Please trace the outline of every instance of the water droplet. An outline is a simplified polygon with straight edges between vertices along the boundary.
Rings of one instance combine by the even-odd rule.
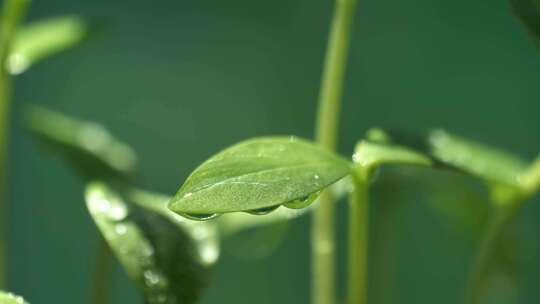
[[[314,174],[314,179],[316,179],[316,180],[320,178],[320,176],[316,174],[315,176]]]
[[[148,270],[144,271],[143,275],[145,283],[148,287],[153,288],[161,288],[167,285],[167,283],[165,277],[161,274],[155,270],[149,269],[151,270]]]
[[[269,213],[279,208],[279,205],[275,205],[277,206],[274,206],[262,208],[246,211],[247,213],[255,215],[264,215]]]
[[[11,300],[16,302],[17,303],[21,304],[25,303],[24,299],[20,296],[14,295],[16,294],[8,293],[6,294],[7,300]]]
[[[181,213],[180,215],[191,220],[199,221],[203,221],[210,220],[216,218],[220,216],[220,214],[195,214]]]
[[[127,207],[122,204],[118,203],[116,203],[111,206],[111,207],[108,214],[111,219],[117,221],[124,220],[128,213]]]
[[[92,208],[95,212],[104,213],[109,211],[111,205],[109,200],[108,200],[104,198],[96,198],[92,203]]]
[[[127,231],[127,226],[124,224],[120,223],[115,226],[115,232],[119,235],[124,235]]]
[[[210,242],[205,242],[207,243],[203,243],[203,245],[199,247],[199,251],[201,262],[205,265],[211,265],[217,261],[219,254],[219,252],[216,246]]]
[[[194,194],[191,192],[187,193],[182,197],[185,198],[192,196]]]
[[[10,55],[7,61],[7,67],[11,74],[17,75],[20,74],[26,70],[29,66],[28,58],[20,54],[17,53]]]
[[[283,204],[286,207],[292,209],[300,209],[304,208],[308,206],[316,200],[320,193],[321,192],[317,192],[310,195]]]

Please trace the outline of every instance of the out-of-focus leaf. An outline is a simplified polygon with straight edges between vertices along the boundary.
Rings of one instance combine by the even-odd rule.
[[[166,209],[167,197],[136,191],[122,196],[103,183],[95,182],[89,185],[86,192],[87,206],[100,231],[129,276],[141,290],[147,303],[187,304],[196,302],[202,291],[206,288],[212,267],[217,260],[219,253],[217,230],[214,222],[193,222],[174,214]]]
[[[265,137],[245,141],[228,148],[207,160],[192,173],[170,203],[169,208],[175,212],[183,214],[215,214],[239,211],[266,212],[285,204],[290,207],[303,207],[315,198],[317,193],[350,173],[350,164],[345,160],[308,141],[292,137]]]
[[[264,225],[260,225],[254,226],[250,229],[244,229],[228,236],[223,243],[223,249],[230,254],[243,259],[261,259],[270,256],[280,245],[287,235],[290,223],[289,221],[278,221],[271,223],[269,222]],[[231,213],[231,215],[238,215],[264,218],[265,216],[259,216],[240,213]]]
[[[522,187],[519,183],[519,177],[527,168],[527,163],[521,159],[510,154],[488,146],[470,141],[457,136],[451,135],[441,130],[436,130],[430,136],[429,141],[432,148],[433,155],[440,160],[468,173],[479,177],[489,182],[508,185],[514,187]]]
[[[482,184],[475,179],[445,172],[440,172],[437,174],[432,174],[425,176],[419,176],[418,182],[427,186],[428,205],[442,226],[449,232],[461,240],[472,240],[476,241],[484,231],[485,225],[492,206],[491,205],[489,196]]]
[[[102,126],[98,124],[74,119],[59,113],[39,108],[32,108],[26,112],[26,121],[29,128],[47,147],[61,155],[84,176],[91,179],[98,178],[127,176],[136,165],[136,154],[130,147],[115,138]]]
[[[521,178],[521,181],[526,192],[530,195],[536,193],[540,188],[540,154],[531,164]]]
[[[406,147],[396,145],[380,143],[363,140],[357,144],[353,158],[354,163],[366,170],[370,171],[381,165],[390,164],[412,165],[429,166],[432,164],[430,158],[420,153]]]
[[[29,304],[20,296],[18,296],[11,293],[0,291],[0,304]]]
[[[12,74],[19,74],[25,71],[32,65],[45,58],[70,48],[82,41],[87,32],[87,25],[81,18],[74,16],[68,16],[64,17],[59,17],[35,22],[23,27],[18,31],[13,43],[9,57],[6,63],[8,71]]]
[[[527,27],[530,33],[538,47],[540,47],[540,0],[510,0],[514,12]]]

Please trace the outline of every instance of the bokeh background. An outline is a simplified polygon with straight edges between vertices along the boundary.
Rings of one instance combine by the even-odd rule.
[[[83,182],[62,162],[42,152],[22,126],[21,114],[26,105],[36,104],[104,124],[138,151],[141,161],[137,171],[141,187],[173,194],[195,166],[219,149],[248,137],[272,134],[291,134],[312,138],[321,69],[333,0],[254,0],[107,1],[51,0],[33,2],[28,19],[76,13],[94,19],[100,26],[100,33],[78,48],[43,62],[17,78],[10,137],[9,289],[35,303],[87,303],[97,232],[83,205]],[[459,134],[508,149],[530,160],[540,151],[540,55],[505,0],[476,1],[460,0],[375,1],[359,0],[348,68],[339,151],[350,156],[354,145],[369,127],[375,126],[421,133],[433,127],[442,127]],[[479,183],[468,177],[412,169],[383,171],[374,186],[371,228],[372,246],[370,298],[373,304],[460,303],[470,259],[485,217],[485,191]],[[243,259],[233,252],[225,251],[202,303],[309,303],[309,217],[294,221],[282,245],[264,260]],[[540,202],[538,198],[525,206],[500,252],[503,265],[489,283],[494,292],[490,303],[536,303],[540,301]],[[142,303],[119,265],[115,266],[114,303]],[[340,277],[344,277],[346,205],[342,202],[339,213]],[[342,299],[345,291],[341,279],[339,292]]]

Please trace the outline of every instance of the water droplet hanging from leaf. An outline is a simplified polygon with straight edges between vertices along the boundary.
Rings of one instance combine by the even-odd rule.
[[[203,163],[189,176],[179,191],[169,203],[169,208],[177,213],[198,214],[221,213],[244,211],[249,212],[271,208],[303,198],[326,188],[350,173],[351,166],[349,162],[311,142],[299,138],[281,137],[264,137],[244,141],[220,152]]]
[[[303,197],[283,204],[286,207],[292,209],[300,209],[305,208],[310,205],[319,197],[320,193],[321,192],[317,192]]]

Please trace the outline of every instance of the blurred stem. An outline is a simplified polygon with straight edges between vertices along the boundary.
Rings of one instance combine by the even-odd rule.
[[[91,304],[105,304],[110,302],[112,266],[112,256],[108,245],[101,235],[97,242],[96,262],[94,276],[93,289],[91,295]]]
[[[7,139],[9,120],[9,108],[11,93],[11,89],[10,78],[6,69],[6,62],[8,58],[11,42],[15,34],[16,30],[26,11],[28,4],[28,0],[4,0],[0,17],[0,289],[5,289],[6,285],[7,265],[8,265],[6,256],[7,244],[7,172]]]
[[[368,229],[369,195],[367,174],[355,174],[354,179],[354,191],[350,194],[349,209],[349,236],[348,244],[349,248],[348,263],[348,304],[366,304],[367,302],[368,248]]]
[[[481,241],[472,265],[471,271],[465,297],[465,304],[477,304],[481,303],[483,297],[484,283],[484,279],[487,273],[488,267],[501,234],[502,233],[517,209],[518,203],[509,203],[497,205],[493,215],[482,240]]]
[[[7,174],[6,170],[7,148],[7,135],[8,117],[7,117],[9,97],[9,89],[8,78],[2,71],[0,78],[0,289],[6,289],[7,263],[7,258],[6,254],[7,248],[7,214],[8,210],[7,205]]]
[[[336,0],[335,9],[330,31],[321,83],[318,113],[316,125],[316,139],[319,144],[332,151],[336,149],[344,74],[355,4],[356,0]],[[313,304],[333,304],[335,300],[335,218],[335,200],[331,192],[327,190],[321,194],[321,202],[314,211],[312,229],[312,273],[313,277],[311,290]]]

